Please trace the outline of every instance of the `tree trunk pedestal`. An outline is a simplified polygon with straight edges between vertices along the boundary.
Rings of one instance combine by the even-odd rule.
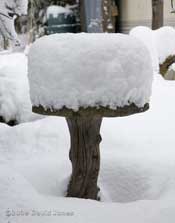
[[[69,183],[67,194],[68,197],[74,197],[81,198],[98,200],[98,195],[99,189],[97,183],[99,173],[100,165],[100,152],[99,145],[101,141],[100,130],[101,125],[102,121],[101,117],[76,116],[78,117],[70,117],[66,119],[67,121],[70,133],[71,141],[70,155],[70,159],[72,163],[72,174],[71,179]]]
[[[149,103],[145,104],[143,107],[139,108],[134,103],[121,107],[117,107],[116,109],[112,109],[108,107],[103,107],[101,106],[97,108],[95,107],[81,108],[77,111],[64,107],[58,110],[53,108],[44,108],[42,105],[38,106],[33,106],[33,112],[44,115],[61,116],[66,118],[69,129],[71,141],[70,155],[69,156],[72,163],[72,175],[68,186],[67,195],[69,197],[74,197],[79,198],[99,200],[98,195],[99,189],[97,185],[98,178],[100,166],[100,152],[99,145],[101,141],[100,130],[101,125],[103,117],[122,117],[130,115],[147,111],[149,108]]]

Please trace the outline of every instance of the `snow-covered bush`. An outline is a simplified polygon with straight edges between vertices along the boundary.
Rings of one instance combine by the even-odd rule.
[[[16,16],[20,16],[24,14],[27,14],[27,9],[28,1],[26,0],[1,0],[0,3],[0,35],[7,39],[18,41],[17,39],[17,35],[15,30],[14,23]]]
[[[163,27],[157,30],[152,31],[150,28],[146,27],[139,26],[134,28],[130,31],[130,35],[136,37],[142,41],[146,46],[148,48],[152,58],[153,67],[156,72],[157,70],[157,68],[167,60],[167,58],[172,57],[170,56],[175,56],[175,29],[172,27]],[[173,64],[173,60],[170,58],[170,62],[172,61]]]
[[[46,36],[41,38],[32,45],[29,55],[29,74],[30,90],[32,102],[36,106],[40,105],[51,108],[59,109],[64,106],[76,110],[80,107],[89,107],[108,106],[112,108],[120,107],[134,103],[139,107],[141,107],[148,102],[151,93],[152,73],[152,69],[151,60],[147,49],[144,44],[135,38],[128,35],[118,34],[54,34],[56,35]]]
[[[160,70],[159,69],[159,63],[158,59],[157,50],[155,44],[154,38],[153,37],[153,33],[151,29],[147,27],[141,26],[139,26],[134,28],[130,31],[130,35],[135,37],[142,41],[148,49],[150,53],[152,61],[153,69],[156,71]]]
[[[29,94],[29,90],[27,76],[27,59],[24,54],[20,53],[16,53],[12,54],[5,54],[0,55],[0,62],[1,60],[0,67],[0,117],[7,123],[11,121],[15,121],[17,123],[23,122],[29,120],[29,116],[31,116],[31,104]]]
[[[175,55],[175,29],[172,27],[163,27],[157,30],[153,31],[154,38],[155,40],[155,44],[157,51],[158,54],[159,64],[161,64],[170,56]]]

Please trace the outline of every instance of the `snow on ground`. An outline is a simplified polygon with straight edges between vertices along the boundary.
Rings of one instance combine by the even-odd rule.
[[[25,123],[12,128],[4,124],[0,124],[0,213],[0,223],[9,222],[21,223],[56,222],[70,222],[83,223],[98,222],[102,223],[108,221],[112,223],[118,221],[124,223],[174,223],[175,215],[175,157],[174,146],[175,142],[174,135],[175,129],[174,122],[175,106],[173,102],[175,95],[175,83],[163,80],[160,75],[156,75],[153,86],[153,93],[150,110],[145,113],[123,118],[104,119],[101,131],[103,139],[101,146],[101,170],[99,180],[99,185],[101,189],[101,202],[68,198],[64,198],[71,171],[71,165],[68,159],[69,147],[69,134],[64,118],[49,117],[31,122]],[[23,215],[25,211],[27,216]],[[14,68],[18,70],[18,66]]]
[[[122,222],[130,223],[155,222],[159,223],[170,222],[174,222],[174,217],[175,203],[174,199],[175,189],[175,171],[174,132],[175,128],[173,124],[175,108],[172,103],[172,98],[175,93],[175,85],[171,82],[166,82],[158,76],[154,82],[152,105],[150,111],[144,114],[140,114],[126,118],[104,119],[102,129],[103,141],[101,147],[102,157],[101,170],[99,184],[101,188],[101,197],[103,202],[88,201],[63,198],[71,171],[71,166],[68,159],[69,145],[69,138],[67,126],[63,118],[50,117],[33,122],[22,124],[12,128],[2,124],[0,127],[0,151],[1,155],[0,176],[0,208],[2,212],[2,223],[8,219],[14,222],[56,222],[59,220],[62,222],[116,222],[117,219]],[[53,214],[60,211],[65,212],[64,216],[40,217],[32,216],[37,210],[40,214],[47,215],[44,211],[52,210]],[[8,217],[5,216],[13,214],[12,209],[17,213],[21,210],[29,212],[29,217],[14,216]],[[66,216],[74,211],[73,216]]]
[[[80,107],[88,107],[108,106],[111,108],[122,107],[129,104],[134,103],[139,107],[143,107],[149,100],[151,91],[153,71],[148,50],[143,44],[135,38],[128,35],[120,34],[88,34],[83,33],[79,34],[57,34],[43,37],[36,41],[32,46],[29,53],[29,72],[30,94],[33,105],[37,106],[41,105],[46,108],[50,108],[59,109],[65,107],[76,110]]]
[[[149,111],[145,113],[123,118],[112,118],[104,119],[101,131],[103,139],[101,146],[101,170],[99,180],[99,185],[101,189],[101,202],[68,198],[64,198],[69,177],[71,173],[71,165],[68,158],[69,148],[69,134],[64,118],[50,117],[21,124],[12,128],[4,124],[0,124],[0,223],[8,222],[23,223],[43,223],[47,222],[80,223],[99,223],[113,222],[132,223],[174,223],[175,215],[175,154],[174,147],[175,141],[174,137],[175,127],[174,123],[175,117],[175,106],[173,100],[175,96],[175,83],[166,81],[156,74],[153,86],[153,95],[151,101],[151,107]]]

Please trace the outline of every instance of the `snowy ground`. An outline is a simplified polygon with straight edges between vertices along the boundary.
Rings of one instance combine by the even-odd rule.
[[[12,128],[0,123],[0,223],[46,223],[50,222],[73,223],[104,223],[108,222],[133,223],[174,223],[175,215],[175,136],[175,106],[174,102],[175,94],[175,82],[164,81],[159,75],[155,75],[153,87],[153,95],[151,101],[151,107],[149,111],[143,114],[139,114],[125,118],[104,119],[101,131],[103,139],[101,146],[101,169],[99,181],[99,185],[101,189],[101,202],[66,198],[64,196],[71,171],[71,166],[68,159],[69,145],[69,135],[65,120],[61,118],[49,117],[21,124]],[[27,216],[23,216],[25,211]]]

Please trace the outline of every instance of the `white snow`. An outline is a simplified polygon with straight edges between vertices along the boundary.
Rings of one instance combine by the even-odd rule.
[[[151,90],[153,72],[149,53],[144,45],[135,38],[128,35],[116,34],[56,34],[41,38],[34,43],[31,48],[29,54],[29,75],[30,91],[32,103],[36,106],[41,105],[48,108],[60,109],[64,106],[76,110],[82,107],[110,106],[112,108],[121,107],[133,103],[140,107],[149,101]]]
[[[175,55],[175,29],[172,27],[163,27],[155,31],[154,32],[155,43],[157,50],[159,58],[159,63],[161,64],[170,56]]]
[[[46,223],[50,222],[55,223],[61,222],[68,223],[104,223],[108,222],[113,223],[174,223],[175,215],[175,140],[174,136],[175,128],[175,105],[173,102],[175,95],[175,82],[166,81],[159,75],[155,75],[153,85],[152,98],[150,104],[151,106],[148,112],[128,117],[122,118],[104,119],[102,125],[101,132],[103,140],[101,144],[101,166],[99,179],[98,183],[101,189],[101,202],[72,198],[64,198],[65,194],[71,172],[71,164],[68,157],[69,155],[70,141],[67,124],[64,118],[50,117],[21,124],[12,128],[4,124],[0,123],[0,223],[8,222],[21,223]],[[0,57],[0,68],[3,72],[0,79],[0,83],[5,78],[15,82],[26,79],[23,77],[22,73],[26,75],[27,65],[25,56],[21,54],[15,54],[9,55],[5,52]],[[26,81],[21,86],[21,97],[25,101],[28,94],[27,88],[28,88]],[[20,113],[26,113],[25,110]]]
[[[0,54],[0,116],[2,116],[6,122],[8,122],[12,120],[16,120],[18,123],[26,121],[30,119],[31,115],[31,105],[29,93],[29,89],[27,75],[27,57],[22,53],[15,53],[11,54],[8,50],[5,54]]]
[[[55,18],[57,18],[59,14],[63,14],[67,15],[72,14],[72,12],[69,8],[55,5],[51,5],[53,6],[49,6],[47,9],[47,11],[46,15],[47,13],[47,17],[48,19],[51,15]]]
[[[142,41],[143,41],[143,42],[148,49],[150,53],[152,61],[152,63],[154,71],[158,72],[159,68],[158,52],[157,51],[155,44],[154,38],[153,37],[153,33],[151,29],[147,27],[141,26],[139,26],[134,28],[130,31],[130,35],[135,37]]]
[[[102,201],[98,202],[87,200],[81,200],[73,198],[64,198],[65,193],[71,171],[71,166],[68,158],[69,148],[69,135],[65,120],[61,118],[50,117],[33,122],[22,124],[12,128],[2,124],[0,126],[0,212],[1,214],[0,223],[9,222],[29,223],[62,222],[68,223],[71,222],[81,223],[100,222],[105,222],[116,223],[116,218],[119,222],[126,223],[174,223],[175,214],[175,171],[174,133],[175,129],[174,122],[175,107],[171,100],[175,95],[175,87],[174,82],[167,82],[157,75],[154,81],[151,108],[148,112],[125,118],[104,119],[101,132],[103,139],[101,146],[101,168],[99,181]],[[22,216],[23,212],[28,213],[28,216]],[[60,211],[66,216],[59,216]],[[49,211],[51,211],[51,216],[47,216]],[[34,215],[36,212],[43,216]],[[58,215],[54,216],[57,211]]]
[[[175,29],[172,27],[168,27],[166,26],[159,29],[153,31],[149,28],[147,27],[139,26],[134,28],[130,31],[130,35],[136,37],[142,41],[145,44],[149,51],[151,55],[153,67],[155,72],[159,71],[158,70],[159,64],[161,64],[170,56],[175,55],[175,40],[174,42],[175,36]]]

